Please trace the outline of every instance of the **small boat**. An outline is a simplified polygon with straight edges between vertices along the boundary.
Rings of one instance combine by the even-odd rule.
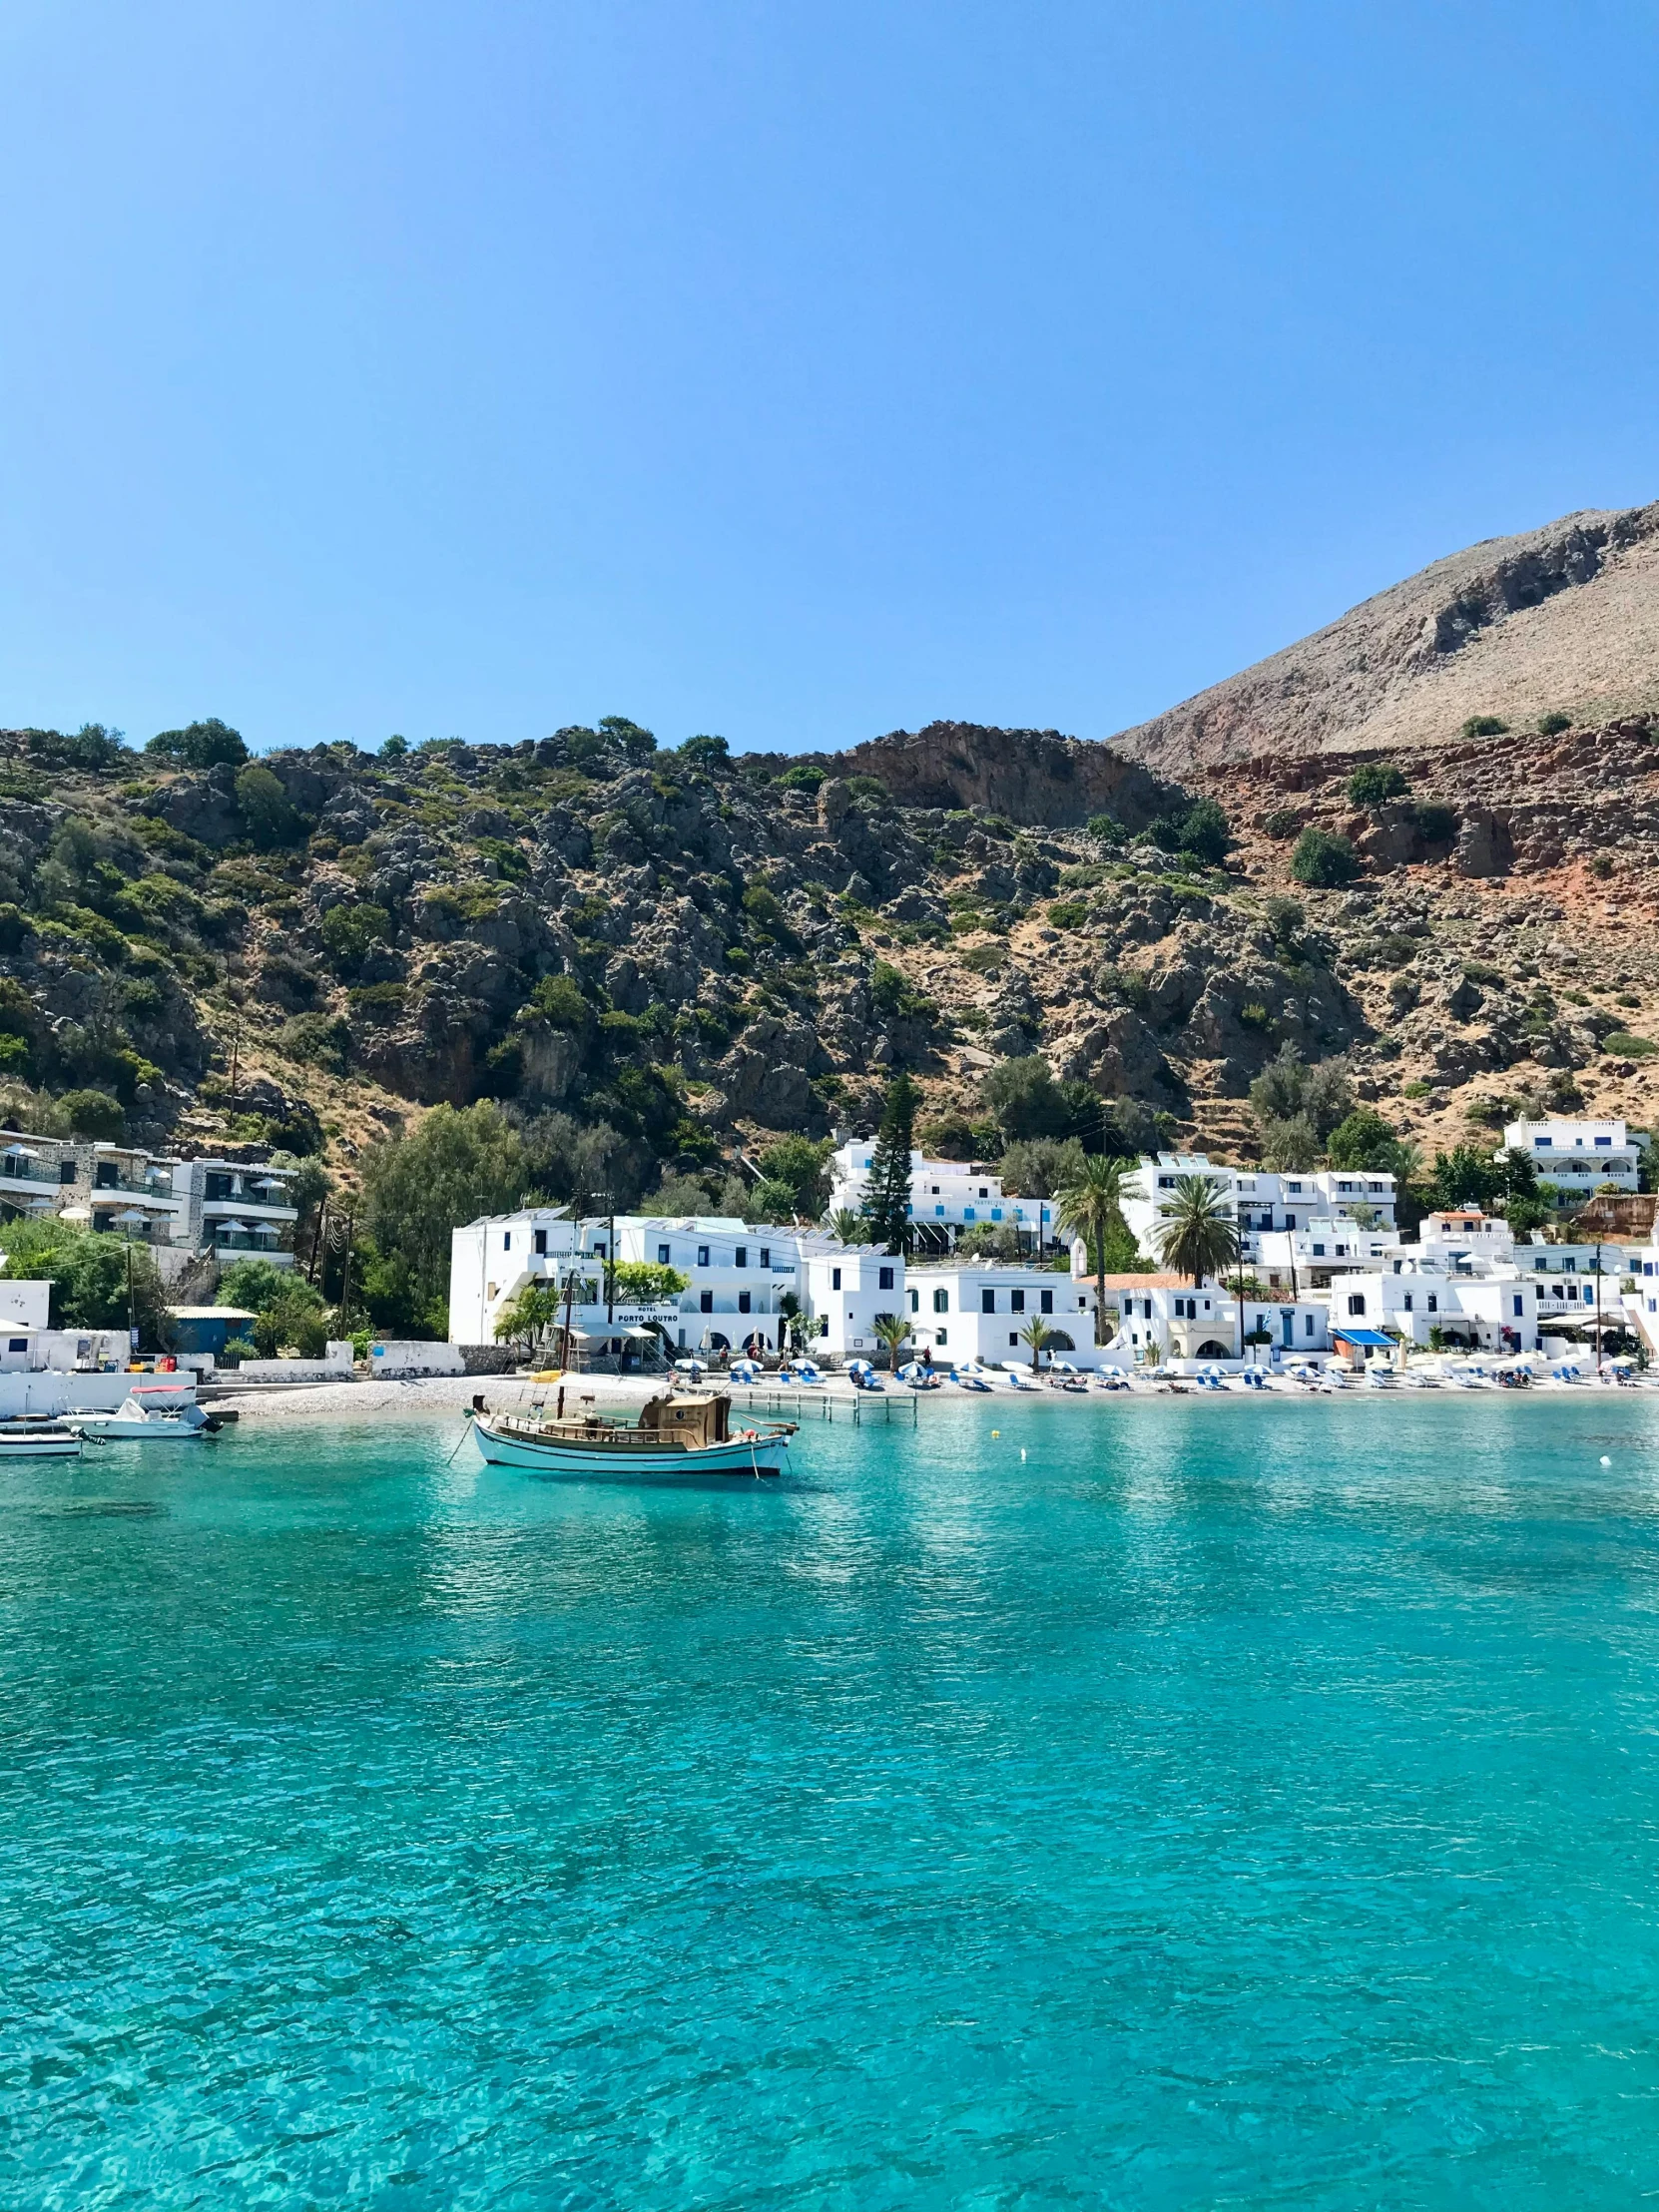
[[[218,1417],[204,1410],[190,1393],[190,1385],[135,1385],[114,1413],[78,1413],[68,1416],[68,1422],[82,1437],[104,1442],[137,1443],[179,1442],[199,1439],[220,1429]]]
[[[41,1416],[33,1419],[23,1417],[0,1420],[0,1459],[78,1456],[82,1448],[80,1435],[61,1419]]]
[[[655,1483],[697,1482],[708,1477],[774,1477],[782,1473],[795,1422],[775,1422],[735,1430],[731,1424],[731,1398],[723,1392],[675,1389],[649,1400],[635,1423],[595,1413],[592,1398],[583,1398],[584,1412],[545,1419],[543,1406],[533,1404],[527,1416],[490,1412],[480,1396],[469,1411],[473,1435],[484,1460],[550,1477]]]

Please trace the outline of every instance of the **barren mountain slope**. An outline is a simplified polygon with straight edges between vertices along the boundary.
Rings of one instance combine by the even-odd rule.
[[[1169,776],[1234,760],[1382,747],[1406,749],[1452,742],[1469,716],[1495,715],[1519,730],[1554,712],[1588,725],[1659,705],[1659,503],[1617,512],[1581,512],[1530,533],[1483,542],[1434,564],[1363,603],[1330,626],[1112,741]]]

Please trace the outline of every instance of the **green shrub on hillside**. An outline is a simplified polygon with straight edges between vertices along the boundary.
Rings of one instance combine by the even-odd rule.
[[[159,733],[149,741],[145,749],[147,754],[191,770],[203,770],[222,765],[240,766],[249,760],[248,749],[241,735],[214,716],[176,730]]]
[[[1466,740],[1505,734],[1510,726],[1498,716],[1486,714],[1469,716],[1461,726],[1461,735]]]
[[[1366,764],[1355,771],[1348,781],[1347,790],[1350,801],[1354,806],[1373,808],[1405,795],[1410,788],[1402,771],[1392,763]]]
[[[1292,853],[1291,871],[1296,880],[1312,887],[1340,887],[1354,880],[1360,871],[1360,862],[1354,847],[1348,838],[1338,833],[1311,828],[1302,832]]]

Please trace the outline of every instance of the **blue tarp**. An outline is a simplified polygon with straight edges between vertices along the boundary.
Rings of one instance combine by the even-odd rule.
[[[1365,1329],[1340,1327],[1333,1330],[1333,1337],[1344,1343],[1366,1348],[1391,1349],[1393,1340],[1379,1332]]]

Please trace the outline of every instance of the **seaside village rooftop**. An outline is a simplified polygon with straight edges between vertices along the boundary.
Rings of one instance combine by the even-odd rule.
[[[1363,1367],[1409,1349],[1571,1359],[1614,1332],[1659,1355],[1659,1248],[1652,1235],[1563,1243],[1559,1230],[1533,1230],[1518,1244],[1507,1223],[1473,1208],[1430,1213],[1405,1234],[1393,1176],[1370,1171],[1272,1172],[1175,1152],[1140,1158],[1125,1179],[1120,1213],[1141,1257],[1138,1271],[1099,1276],[1083,1240],[1058,1234],[1058,1201],[1011,1194],[988,1167],[912,1153],[909,1254],[812,1229],[759,1224],[726,1214],[581,1216],[551,1205],[475,1221],[453,1231],[449,1324],[455,1345],[491,1345],[531,1285],[555,1296],[559,1337],[573,1365],[620,1369],[682,1358],[779,1357],[801,1351],[829,1364],[881,1359],[895,1320],[908,1325],[900,1357],[942,1367],[1030,1365],[1032,1324],[1041,1324],[1037,1364],[1126,1372],[1150,1366],[1239,1368],[1308,1360]],[[1637,1190],[1643,1140],[1616,1123],[1559,1122],[1509,1128],[1504,1143],[1536,1156],[1562,1188],[1583,1161],[1582,1189]],[[1237,1233],[1238,1261],[1195,1283],[1160,1260],[1162,1213],[1186,1178],[1208,1181]],[[859,1211],[874,1150],[867,1141],[846,1141],[831,1156],[830,1214]],[[957,1250],[966,1233],[984,1225],[1013,1232],[1011,1257]]]

